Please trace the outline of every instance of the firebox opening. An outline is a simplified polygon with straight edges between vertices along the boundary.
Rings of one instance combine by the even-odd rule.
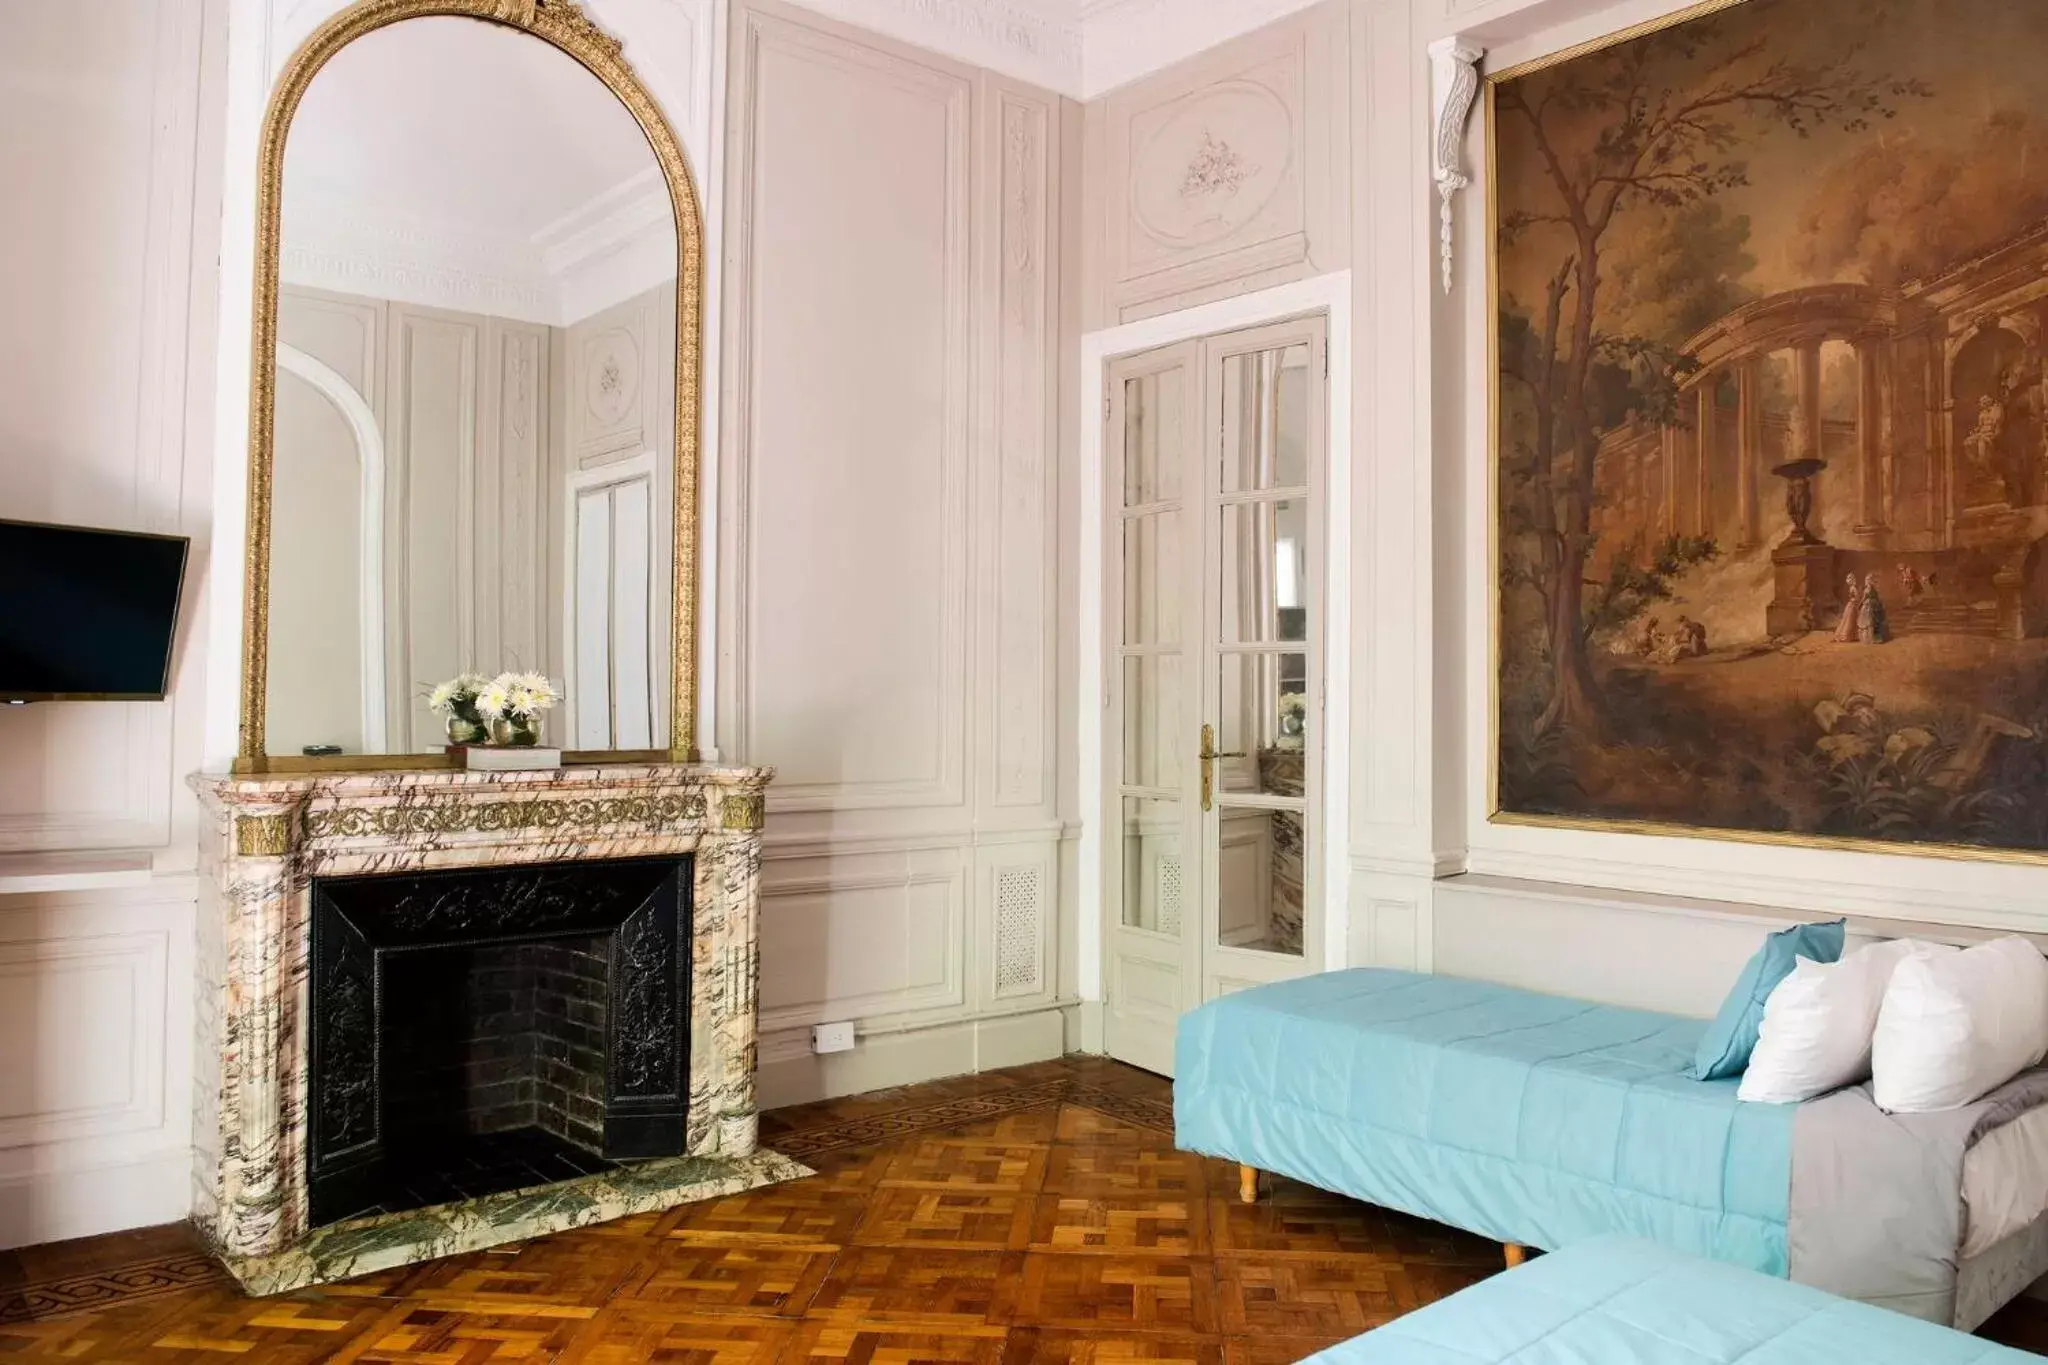
[[[620,1162],[681,1155],[687,1134],[689,860],[624,859],[316,880],[314,891],[307,1168],[312,1224],[478,1199],[616,1170]]]
[[[375,1204],[358,1212],[394,1212],[594,1174],[617,1166],[602,1156],[605,1082],[605,1002],[609,935],[580,935],[541,941],[419,949],[389,953],[382,964],[384,1005],[379,1050],[382,1131],[386,1134],[382,1178],[364,1190]]]

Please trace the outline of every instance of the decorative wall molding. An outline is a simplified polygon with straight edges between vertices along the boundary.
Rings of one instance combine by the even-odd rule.
[[[1083,326],[1092,330],[1204,303],[1232,294],[1343,268],[1349,257],[1349,53],[1347,12],[1327,3],[1204,54],[1092,104],[1086,122],[1091,167],[1090,240],[1098,249]]]
[[[0,1021],[11,1038],[35,1040],[0,1086],[0,1149],[130,1135],[160,1129],[165,1121],[164,1073],[161,1056],[170,950],[167,930],[142,930],[118,935],[0,943]]]
[[[799,11],[752,4],[734,14],[728,209],[735,233],[727,254],[728,370],[721,593],[730,627],[722,747],[781,769],[771,806],[778,812],[907,810],[966,803],[970,616],[977,585],[969,567],[981,397],[973,385],[984,310],[976,267],[978,128],[986,125],[974,73],[918,52],[807,20]],[[818,631],[793,632],[788,602],[799,587],[814,610],[822,595],[800,576],[818,546],[782,543],[855,531],[846,502],[876,517],[914,505],[920,511],[892,536],[853,535],[826,613],[837,624],[863,619],[889,620],[858,666],[869,676],[897,671],[900,686],[849,691],[822,656],[814,673],[802,662]],[[794,320],[790,281],[823,257],[787,234],[763,240],[764,192],[775,187],[785,214],[844,204],[844,238],[876,253],[867,273],[903,281],[897,294],[853,315],[840,292],[839,309]],[[844,349],[874,345],[874,334],[902,328],[903,343],[930,349],[888,375],[869,373],[889,393],[826,399],[858,418],[870,404],[911,403],[885,440],[873,422],[826,422],[789,402],[797,388],[823,383],[802,357],[818,353],[822,327]],[[771,135],[795,126],[775,100],[790,101],[803,125],[887,123],[894,158],[920,157],[889,174],[897,192],[885,202],[852,164],[807,162],[804,147]],[[795,471],[799,444],[847,494],[827,512],[811,490],[828,486]],[[856,695],[866,709],[840,715],[832,736],[811,720]],[[931,257],[887,256],[891,244],[913,232]],[[764,715],[776,722],[771,749]]]
[[[1439,194],[1439,236],[1442,289],[1449,295],[1454,283],[1454,197],[1472,182],[1464,166],[1463,147],[1466,123],[1480,84],[1477,65],[1485,50],[1457,35],[1436,40],[1429,45],[1433,80],[1433,178]]]

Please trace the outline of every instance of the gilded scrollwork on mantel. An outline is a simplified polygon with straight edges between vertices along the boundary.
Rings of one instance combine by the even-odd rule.
[[[291,816],[287,813],[237,816],[233,824],[236,856],[244,858],[279,857],[289,852],[291,845]]]
[[[627,828],[653,830],[703,824],[707,802],[702,794],[605,798],[551,798],[520,800],[442,799],[416,804],[375,807],[351,806],[309,811],[305,823],[308,838],[402,838],[406,836],[513,832],[586,833]]]
[[[729,831],[756,831],[761,829],[765,822],[765,797],[759,793],[729,795],[724,798],[721,812],[723,828]]]

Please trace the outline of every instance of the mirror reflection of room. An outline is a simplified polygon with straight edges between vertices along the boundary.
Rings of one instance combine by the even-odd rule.
[[[1226,356],[1223,362],[1219,586],[1219,729],[1217,782],[1222,810],[1219,838],[1219,939],[1223,945],[1296,955],[1302,951],[1305,830],[1308,634],[1309,346],[1297,344]],[[1290,803],[1276,809],[1270,797]]]
[[[515,29],[454,16],[398,22],[350,43],[314,79],[289,128],[282,207],[267,711],[271,754],[437,753],[451,740],[448,718],[428,705],[432,687],[462,674],[539,673],[563,694],[542,742],[580,750],[650,750],[667,745],[677,246],[667,184],[638,124],[615,96],[565,52]]]

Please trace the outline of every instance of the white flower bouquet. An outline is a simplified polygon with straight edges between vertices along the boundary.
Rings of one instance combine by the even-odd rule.
[[[446,717],[448,739],[452,745],[484,744],[489,738],[488,726],[477,705],[479,694],[491,681],[482,674],[464,673],[432,687],[428,699],[431,710]]]
[[[505,672],[492,679],[469,672],[435,686],[429,696],[430,708],[447,716],[451,743],[532,746],[538,744],[544,715],[560,701],[562,695],[545,675],[532,672]]]
[[[559,702],[561,696],[548,677],[538,673],[513,673],[507,672],[488,682],[477,694],[476,706],[480,715],[492,725],[493,742],[517,746],[529,746],[538,744],[544,715]]]

